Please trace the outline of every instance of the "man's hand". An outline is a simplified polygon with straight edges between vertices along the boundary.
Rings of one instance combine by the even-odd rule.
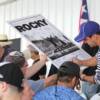
[[[75,57],[72,59],[73,62],[79,65],[83,65],[80,63],[83,62],[79,59]]]
[[[82,81],[86,81],[92,83],[92,84],[95,83],[94,76],[88,76],[84,74],[81,73],[80,77]]]
[[[47,55],[42,53],[39,53],[40,59],[40,61],[46,62],[47,60]]]

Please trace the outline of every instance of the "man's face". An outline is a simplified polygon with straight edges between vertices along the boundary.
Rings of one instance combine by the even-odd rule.
[[[27,61],[26,61],[21,69],[24,75],[25,75],[28,67],[28,65]]]
[[[90,47],[95,47],[96,45],[97,47],[95,38],[96,37],[93,36],[85,38],[83,42],[88,44]]]
[[[20,100],[32,100],[33,95],[35,94],[28,83],[28,81],[27,80],[23,80],[23,85],[22,85],[24,89],[23,88],[22,95],[22,99]]]

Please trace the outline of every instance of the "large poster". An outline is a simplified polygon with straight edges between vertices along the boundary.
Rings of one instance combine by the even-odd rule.
[[[32,43],[34,47],[35,48],[39,51],[41,51],[47,54],[48,56],[52,61],[55,66],[59,68],[59,67],[63,62],[68,60],[72,60],[73,57],[77,56],[83,58],[89,57],[88,56],[88,54],[82,50],[80,49],[71,41],[61,32],[46,19],[42,16],[41,15],[37,15],[37,16],[28,17],[12,21],[9,22],[9,24],[13,26],[20,34],[24,36],[31,42],[32,42]]]

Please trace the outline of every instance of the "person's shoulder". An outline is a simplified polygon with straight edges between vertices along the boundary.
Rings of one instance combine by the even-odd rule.
[[[34,92],[35,90],[35,94],[36,93],[44,89],[45,87],[44,80],[42,79],[40,80],[35,81],[31,80],[28,80],[28,82],[31,87]]]
[[[39,92],[34,96],[34,100],[40,100],[38,99],[45,100],[57,100],[55,99],[60,100],[71,100],[69,99],[74,100],[84,100],[81,96],[72,89],[63,87],[64,86],[52,86],[48,87],[43,90]]]
[[[39,92],[37,92],[33,98],[35,98],[32,100],[56,100],[53,98],[55,98],[53,94],[52,96],[52,91],[53,93],[54,86],[49,86],[51,87],[48,87]]]
[[[63,94],[65,93],[67,97],[68,97],[72,100],[84,100],[82,96],[79,96],[81,95],[74,90],[70,88],[65,88],[61,87],[64,93]],[[66,98],[65,100],[67,100]],[[68,100],[69,100],[69,99],[68,98]]]

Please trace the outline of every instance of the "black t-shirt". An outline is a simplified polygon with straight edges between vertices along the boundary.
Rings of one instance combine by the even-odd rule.
[[[94,47],[90,47],[88,44],[84,43],[83,42],[82,48],[91,56],[95,56],[99,48],[98,46]],[[97,66],[92,66],[94,67],[89,67],[84,70],[83,73],[87,75],[95,75],[95,68],[96,70]]]
[[[32,80],[39,80],[41,78],[38,76],[42,75],[46,75],[46,72],[47,68],[45,64],[36,74],[31,77]],[[50,76],[57,73],[58,70],[52,63],[51,68],[49,72],[49,75],[47,76]],[[35,64],[38,60],[34,62]]]

